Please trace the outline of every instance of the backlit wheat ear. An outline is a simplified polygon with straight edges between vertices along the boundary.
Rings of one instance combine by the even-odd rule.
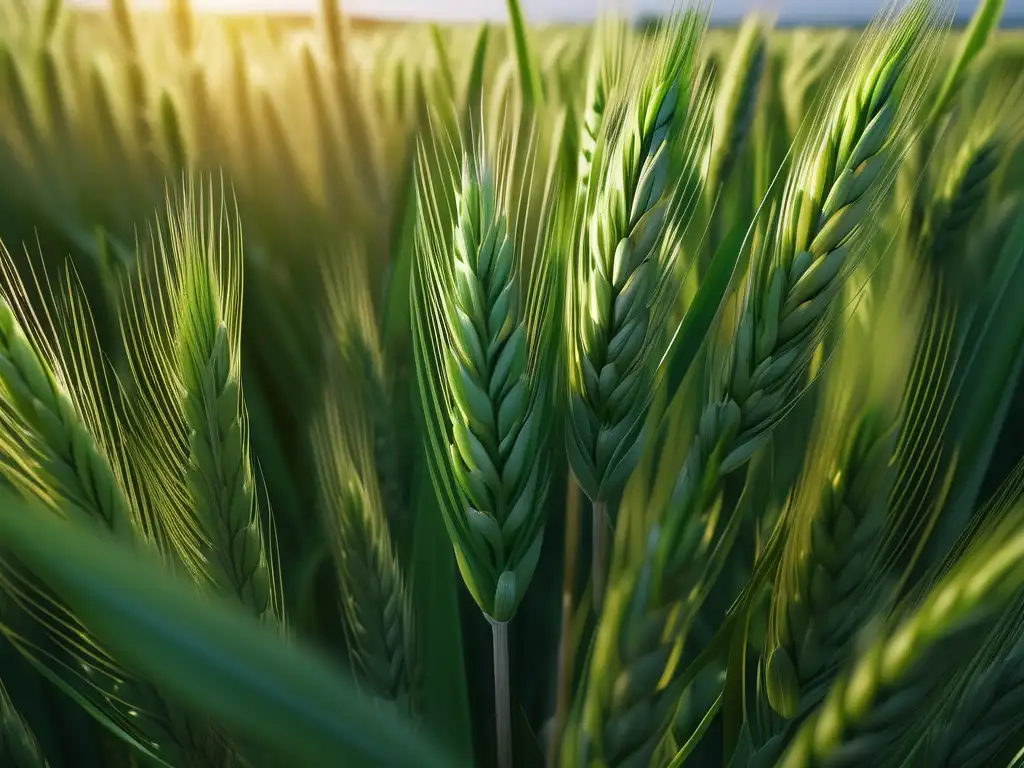
[[[406,489],[407,479],[402,460],[400,422],[390,405],[394,394],[381,347],[380,336],[372,300],[366,253],[363,246],[350,241],[333,253],[323,270],[327,291],[329,340],[336,348],[330,353],[339,355],[345,384],[339,391],[350,391],[344,396],[367,409],[372,437],[373,463],[378,480],[385,514],[390,522],[393,536],[410,529],[412,523]]]
[[[891,27],[881,28],[857,63],[824,130],[809,142],[789,176],[780,212],[754,264],[719,389],[718,402],[708,407],[670,504],[671,510],[684,510],[699,489],[711,452],[721,451],[720,475],[725,475],[744,465],[762,444],[787,407],[828,322],[829,311],[861,257],[872,230],[870,218],[891,185],[893,170],[909,136],[908,116],[916,109],[920,84],[903,80],[927,73],[928,56],[934,43],[929,32],[937,11],[927,3],[916,3]],[[671,521],[664,547],[666,554],[675,550]]]
[[[723,75],[716,100],[714,123],[714,138],[706,184],[706,191],[714,195],[721,184],[728,180],[746,144],[757,106],[760,88],[766,67],[767,51],[767,39],[764,22],[755,17],[750,17],[743,24],[727,67]]]
[[[342,381],[335,372],[325,390],[325,404],[314,430],[313,442],[316,460],[322,520],[330,538],[330,549],[338,575],[349,654],[358,677],[372,695],[391,704],[407,716],[415,713],[416,655],[412,603],[396,556],[377,487],[378,477],[373,458],[372,429],[361,397],[346,397],[345,403],[339,402],[340,393],[358,382]]]
[[[2,463],[4,471],[13,484],[45,500],[63,499],[126,540],[133,540],[136,534],[132,513],[106,451],[106,442],[99,442],[94,431],[103,420],[94,397],[97,393],[77,385],[76,369],[66,367],[67,360],[46,337],[42,324],[30,310],[19,280],[15,277],[10,292],[0,298],[0,382],[3,386],[2,411],[0,418],[0,444],[11,459]],[[14,276],[10,254],[0,244],[0,260],[8,277]],[[20,310],[20,319],[7,298],[11,296]],[[32,456],[32,463],[19,463],[18,456]],[[25,321],[32,330],[31,338],[26,333]]]
[[[278,583],[266,553],[249,450],[248,421],[241,389],[240,352],[242,269],[241,235],[237,217],[230,215],[222,198],[218,207],[212,188],[204,190],[190,180],[180,199],[169,199],[167,227],[154,241],[155,262],[144,267],[152,271],[139,288],[128,293],[131,310],[124,334],[137,391],[135,422],[140,464],[144,461],[154,503],[158,506],[169,540],[192,573],[232,595],[259,617],[273,617],[279,605]]]
[[[938,688],[965,662],[965,650],[976,646],[996,622],[1001,609],[1020,597],[1024,584],[1024,537],[1020,525],[1021,500],[1017,498],[1010,513],[978,539],[905,618],[887,628],[859,657],[848,673],[834,684],[822,706],[804,722],[779,765],[783,768],[826,765],[862,765],[885,759],[894,760],[908,747],[908,730]]]

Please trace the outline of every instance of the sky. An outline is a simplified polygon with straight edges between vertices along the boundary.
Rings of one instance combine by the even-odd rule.
[[[868,21],[888,0],[713,0],[713,19],[733,20],[754,7],[777,12],[782,23],[811,22],[815,23]],[[353,15],[392,19],[426,19],[438,21],[474,21],[483,19],[500,20],[506,17],[506,0],[340,0],[342,7]],[[532,22],[569,21],[586,20],[593,17],[602,0],[521,0],[525,15]],[[316,8],[319,0],[192,0],[195,7],[207,10],[236,10],[308,13]],[[625,0],[627,6],[639,13],[659,13],[670,9],[678,0]],[[1018,20],[1024,20],[1024,0],[1006,0],[1006,16]],[[958,0],[958,10],[961,15],[969,14],[976,7],[978,0]],[[80,4],[91,5],[104,4],[106,0],[77,0]],[[160,5],[159,0],[135,0],[140,5]]]
[[[420,17],[451,20],[488,18],[500,19],[505,17],[505,0],[342,0],[343,6],[351,13],[403,18]],[[763,8],[778,12],[781,20],[790,21],[812,18],[816,20],[870,18],[885,4],[884,0],[713,0],[713,16],[733,18],[752,8]],[[599,4],[596,0],[521,0],[525,15],[533,21],[562,20],[577,20],[591,18]],[[630,0],[628,7],[634,8],[639,12],[663,12],[671,8],[674,0]],[[1024,0],[1006,0],[1006,12],[1008,16],[1024,16]],[[970,13],[977,6],[977,0],[960,0],[957,7],[960,13]],[[309,0],[275,0],[279,2],[294,2],[298,4]]]

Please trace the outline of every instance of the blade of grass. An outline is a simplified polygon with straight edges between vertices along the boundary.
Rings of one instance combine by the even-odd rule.
[[[539,106],[543,101],[543,89],[537,64],[527,36],[527,30],[525,20],[519,0],[506,0],[510,19],[510,27],[511,43],[515,52],[524,102],[528,106]]]
[[[0,491],[0,535],[6,546],[73,609],[77,617],[131,669],[162,686],[187,705],[210,715],[245,740],[299,765],[354,764],[448,766],[453,763],[394,716],[374,708],[358,695],[349,679],[315,654],[294,643],[284,643],[273,631],[261,626],[232,602],[202,596],[155,565],[84,525],[80,527],[39,511],[7,491]]]

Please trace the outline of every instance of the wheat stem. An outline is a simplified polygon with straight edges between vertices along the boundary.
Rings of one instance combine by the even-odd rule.
[[[491,620],[495,700],[495,708],[497,743],[497,768],[512,768],[513,762],[511,723],[511,709],[509,675],[508,631],[509,622]]]
[[[599,612],[604,598],[608,564],[608,548],[610,521],[608,517],[607,502],[595,501],[592,504],[592,574],[594,605],[595,612]]]
[[[572,623],[574,612],[574,599],[580,540],[581,510],[581,488],[570,474],[566,497],[564,559],[560,628],[557,662],[556,683],[556,706],[548,753],[548,768],[557,767],[559,750],[565,730],[571,702],[574,665],[574,647],[572,641]]]

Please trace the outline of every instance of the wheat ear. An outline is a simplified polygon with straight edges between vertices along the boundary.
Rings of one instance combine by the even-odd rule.
[[[191,178],[180,195],[168,197],[166,226],[153,236],[152,258],[142,264],[146,271],[137,289],[125,294],[129,311],[123,332],[138,395],[133,414],[138,462],[145,465],[153,501],[168,539],[193,575],[234,596],[258,617],[272,618],[279,607],[278,583],[267,558],[249,451],[248,421],[241,386],[241,346],[242,241],[238,216],[229,214],[224,196],[217,205],[212,188],[205,190]]]
[[[689,16],[680,22],[677,18],[644,55],[638,54],[639,70],[620,87],[630,90],[640,78],[640,91],[619,106],[620,116],[608,119],[605,133],[598,145],[597,182],[591,185],[592,209],[587,211],[587,229],[580,245],[579,274],[569,306],[569,325],[573,334],[570,367],[569,459],[579,483],[592,502],[607,503],[623,486],[639,459],[640,437],[654,373],[656,353],[653,344],[660,328],[652,331],[652,301],[670,277],[672,263],[664,252],[667,237],[679,223],[678,177],[672,178],[684,121],[687,115],[696,47],[702,28],[700,20]]]
[[[392,542],[377,486],[378,477],[374,464],[371,431],[361,397],[342,405],[337,393],[344,390],[335,376],[325,391],[325,406],[314,432],[314,450],[317,463],[322,519],[328,532],[341,595],[343,617],[353,666],[360,679],[372,695],[395,706],[407,716],[415,713],[416,654],[412,604]]]
[[[2,442],[12,448],[12,458],[28,447],[38,463],[38,469],[46,478],[45,485],[51,486],[67,501],[120,536],[130,539],[134,536],[134,528],[128,505],[108,461],[52,368],[36,343],[28,338],[6,299],[0,296],[0,374],[5,392],[5,407],[11,410],[5,414]],[[42,490],[33,478],[34,470],[9,472],[12,481],[30,491]],[[4,251],[2,257],[5,261],[11,257]]]
[[[878,537],[883,532],[889,492],[895,481],[896,468],[891,464],[896,445],[895,431],[880,432],[877,420],[861,419],[842,466],[823,487],[806,545],[786,592],[792,594],[775,613],[777,643],[768,655],[765,676],[765,687],[769,703],[783,717],[792,718],[820,699],[822,683],[827,684],[841,663],[856,628],[861,625],[874,604],[861,590],[871,565]]]
[[[1001,610],[1024,589],[1024,535],[1019,528],[1019,509],[975,544],[904,619],[887,630],[863,652],[847,674],[836,680],[823,704],[802,725],[779,764],[781,768],[826,765],[832,766],[861,765],[898,757],[894,744],[905,744],[908,730],[944,679],[955,671],[964,657],[964,644],[978,642],[977,638],[992,627]]]
[[[537,561],[543,528],[538,510],[550,483],[550,471],[543,458],[542,390],[546,383],[531,377],[529,338],[523,308],[520,267],[507,212],[502,209],[486,159],[466,156],[462,163],[449,272],[423,275],[423,285],[432,280],[446,291],[435,310],[446,312],[445,326],[434,328],[445,351],[439,364],[451,438],[446,451],[461,503],[458,512],[460,526],[478,551],[487,555],[490,584],[479,583],[475,572],[466,581],[487,616],[501,623],[511,619]],[[424,269],[435,269],[424,259]]]
[[[329,259],[323,269],[326,288],[331,342],[336,343],[347,386],[354,389],[348,399],[358,401],[367,410],[372,437],[373,460],[385,513],[396,541],[411,528],[412,522],[403,474],[399,419],[390,405],[393,393],[372,300],[365,247],[351,240]]]
[[[265,555],[256,504],[241,391],[239,337],[240,311],[232,318],[231,301],[218,294],[231,289],[218,283],[209,263],[202,257],[204,243],[192,240],[198,233],[188,231],[189,223],[176,237],[186,247],[203,248],[189,260],[181,260],[186,267],[177,332],[182,408],[188,430],[189,460],[186,479],[206,541],[207,572],[220,587],[237,595],[240,601],[260,617],[273,611],[272,580]]]

